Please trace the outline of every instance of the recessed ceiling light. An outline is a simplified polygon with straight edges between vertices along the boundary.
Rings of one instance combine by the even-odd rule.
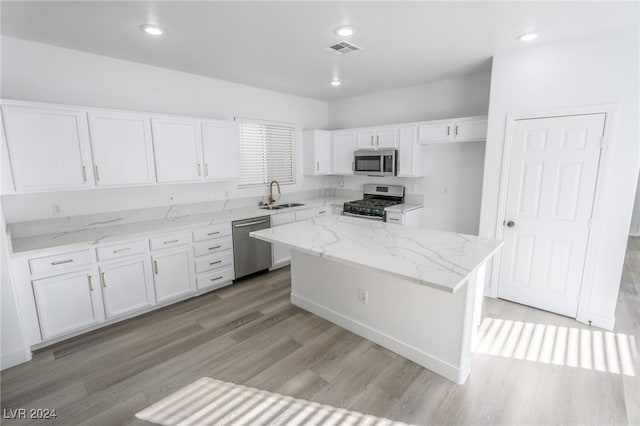
[[[337,35],[343,37],[347,37],[353,35],[356,31],[355,27],[349,26],[343,26],[336,28],[334,31]]]
[[[158,25],[150,24],[140,25],[140,29],[146,33],[150,35],[157,36],[163,35],[167,33],[166,29]]]
[[[537,37],[538,39],[538,34],[536,33],[531,32],[529,33],[522,34],[517,37],[519,41],[526,41],[524,42],[535,40]]]
[[[333,79],[335,80],[332,80],[330,84],[332,84],[330,85],[336,87],[341,85],[341,81],[337,79]]]

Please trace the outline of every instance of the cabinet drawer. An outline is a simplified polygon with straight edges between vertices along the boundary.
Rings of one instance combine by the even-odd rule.
[[[400,224],[404,224],[404,215],[403,213],[393,212],[387,212],[386,215],[386,221],[390,223]]]
[[[214,287],[221,287],[225,285],[230,283],[234,278],[234,272],[233,268],[227,268],[221,270],[201,275],[196,278],[197,289],[200,290],[205,288]]]
[[[194,253],[196,257],[199,256],[215,253],[232,249],[232,238],[226,238],[224,239],[216,240],[198,244],[194,245]]]
[[[144,254],[146,251],[146,240],[139,240],[130,242],[98,248],[97,253],[98,260],[102,261],[140,254]]]
[[[216,225],[199,229],[193,231],[193,238],[194,242],[203,241],[218,238],[229,236],[231,235],[231,224],[223,224],[221,225]]]
[[[233,264],[233,255],[230,251],[225,253],[221,253],[213,256],[210,256],[198,259],[195,262],[195,270],[196,274],[207,271],[230,266]]]
[[[90,264],[92,261],[92,254],[90,249],[50,256],[48,256],[29,260],[30,271],[33,275],[59,271]]]
[[[175,247],[191,243],[191,233],[184,233],[167,235],[150,239],[150,246],[151,250],[156,250]]]

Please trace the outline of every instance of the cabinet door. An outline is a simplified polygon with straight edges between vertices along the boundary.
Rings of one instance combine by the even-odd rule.
[[[40,326],[43,339],[48,339],[75,331],[96,324],[104,318],[101,306],[100,293],[92,270],[84,270],[84,271],[66,274],[46,279],[36,280],[32,282]]]
[[[291,254],[291,250],[287,246],[280,244],[272,243],[272,263],[273,267],[281,266],[287,264],[290,260]],[[271,223],[272,227],[294,222],[296,217],[296,213],[293,212],[289,213],[284,213],[271,216]]]
[[[189,257],[188,250],[165,254],[159,254],[152,256],[154,277],[154,285],[157,302],[161,302],[191,293],[193,289],[190,270],[192,266]]]
[[[200,122],[187,120],[152,119],[152,130],[157,182],[166,182],[195,181],[202,179],[203,168],[200,154],[202,141]]]
[[[206,180],[231,180],[237,178],[239,174],[239,137],[237,124],[232,122],[203,122],[202,127],[203,158],[204,166],[204,176]]]
[[[152,146],[150,121],[149,117],[125,114],[105,113],[88,113],[90,138],[96,186],[114,186],[153,183],[154,179]]]
[[[331,174],[333,170],[332,147],[332,142],[330,132],[324,131],[316,131],[314,137],[314,155],[316,162],[316,174]]]
[[[88,136],[85,112],[76,110],[57,108],[41,108],[4,105],[2,109],[11,166],[17,191],[28,191],[83,188],[89,187],[87,160],[85,151],[88,147]]]
[[[363,128],[357,130],[357,144],[356,142],[357,149],[374,149],[376,146],[375,142],[376,142],[376,128]]]
[[[148,286],[147,275],[146,273],[148,260],[142,259],[112,265],[104,266],[100,267],[100,279],[102,286],[103,299],[106,317],[108,319],[144,308],[151,305],[152,301]]]
[[[455,141],[461,142],[468,141],[482,141],[486,140],[487,132],[487,118],[479,119],[455,122]]]
[[[295,222],[309,219],[317,217],[316,216],[316,209],[314,208],[312,209],[306,209],[298,211],[295,212]]]
[[[375,140],[376,144],[376,148],[396,148],[397,131],[398,127],[396,126],[389,126],[387,127],[382,127],[378,129]]]
[[[355,140],[356,138],[355,131],[340,131],[332,133],[333,151],[333,174],[342,175],[352,175],[353,173],[354,162]]]
[[[419,124],[418,133],[419,142],[423,143],[438,142],[446,142],[453,139],[454,124],[450,121],[438,121],[436,122],[427,122]]]
[[[397,161],[399,177],[411,177],[422,176],[424,175],[421,169],[421,153],[419,145],[417,143],[418,125],[407,125],[399,127],[398,154]]]

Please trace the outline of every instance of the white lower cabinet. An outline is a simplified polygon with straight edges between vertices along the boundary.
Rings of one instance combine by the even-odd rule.
[[[54,277],[35,280],[32,283],[36,307],[39,320],[42,339],[48,339],[76,331],[99,323],[104,317],[100,290],[97,286],[96,273],[94,269],[85,269],[83,270]]]
[[[189,248],[178,251],[174,251],[170,253],[161,253],[152,255],[153,270],[154,278],[154,286],[157,302],[159,303],[191,293],[193,291],[191,277],[192,262],[190,261]]]
[[[225,223],[195,230],[193,232],[194,240],[199,241],[193,247],[195,259],[194,260],[194,266],[196,277],[196,287],[198,291],[205,290],[211,290],[231,284],[235,277],[233,259],[233,244],[231,236],[231,223]]]
[[[286,246],[281,244],[271,243],[272,251],[272,267],[276,268],[287,265],[290,261],[291,253],[290,249]],[[271,226],[273,227],[295,222],[296,220],[296,212],[290,212],[288,213],[284,213],[272,215],[271,220]]]
[[[100,280],[102,287],[102,291],[106,318],[109,319],[151,306],[153,303],[153,298],[149,286],[149,282],[147,274],[148,266],[148,260],[144,258],[136,259],[100,267]]]

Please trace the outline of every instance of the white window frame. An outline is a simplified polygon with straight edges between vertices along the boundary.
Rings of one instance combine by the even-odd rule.
[[[291,150],[292,162],[291,166],[292,180],[291,182],[282,182],[278,181],[280,185],[295,185],[297,176],[297,146],[296,142],[297,136],[297,128],[294,123],[265,120],[239,117],[235,117],[234,120],[239,123],[239,134],[240,152],[242,151],[242,129],[241,127],[244,123],[268,126],[275,126],[291,128],[292,130]],[[265,170],[264,182],[256,183],[242,183],[242,176],[240,176],[238,186],[239,189],[253,188],[258,187],[267,186],[271,181]],[[240,164],[240,171],[242,171],[242,156],[241,152],[239,160]],[[264,154],[266,157],[266,150]]]

